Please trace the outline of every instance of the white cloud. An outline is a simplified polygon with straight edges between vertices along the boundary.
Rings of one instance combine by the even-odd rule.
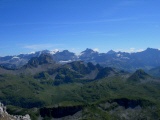
[[[74,54],[78,56],[82,50],[79,48],[70,48],[72,49],[67,49],[70,51],[74,53],[76,53]]]
[[[35,54],[35,51],[31,51],[33,52],[27,53],[30,54]]]
[[[133,53],[134,52],[140,52],[144,51],[144,49],[140,49],[130,48],[131,49],[127,52]]]
[[[93,51],[98,52],[100,50],[98,48],[94,48]]]
[[[129,52],[134,52],[135,50],[135,48],[131,48],[130,47]]]
[[[137,52],[141,52],[145,50],[143,49],[138,49]]]
[[[134,48],[131,48],[127,49],[117,49],[113,51],[119,52],[119,51],[123,52],[132,53],[137,52],[141,52],[145,50],[143,49],[138,49]]]
[[[28,49],[35,51],[37,50],[41,50],[50,49],[48,50],[52,49],[56,49],[54,48],[61,45],[59,44],[35,44],[31,45],[26,45],[22,47]]]

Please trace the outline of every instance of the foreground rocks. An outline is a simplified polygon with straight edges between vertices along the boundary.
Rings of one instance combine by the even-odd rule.
[[[7,110],[6,106],[4,106],[0,101],[0,120],[31,120],[30,116],[28,114],[24,116],[20,115],[11,115],[7,113],[6,108]]]

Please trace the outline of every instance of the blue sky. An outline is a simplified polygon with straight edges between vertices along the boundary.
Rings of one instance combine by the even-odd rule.
[[[58,49],[62,50],[67,49],[77,53],[87,48],[97,49],[101,52],[106,52],[112,49],[118,51],[124,51],[133,52],[139,51],[145,49],[149,47],[154,48],[160,48],[160,1],[158,0],[0,0],[0,56],[9,55],[15,55],[21,53],[27,53],[35,51],[47,49],[50,50]]]

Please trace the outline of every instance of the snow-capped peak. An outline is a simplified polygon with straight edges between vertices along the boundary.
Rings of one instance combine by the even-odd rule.
[[[37,52],[29,52],[31,53],[27,53],[30,54],[35,54]]]
[[[52,55],[57,53],[58,52],[60,51],[58,49],[54,49],[56,50],[50,51],[50,55],[51,53]]]
[[[99,52],[99,49],[98,48],[94,48],[93,51],[95,52]]]

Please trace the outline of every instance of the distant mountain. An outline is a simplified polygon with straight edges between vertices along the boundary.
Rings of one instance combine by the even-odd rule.
[[[92,62],[95,61],[96,63],[95,59],[98,57],[99,53],[91,49],[87,48],[86,50],[81,52],[79,58],[81,60],[89,62],[92,61]]]
[[[73,61],[77,60],[77,56],[74,54],[76,53],[70,52],[67,50],[63,50],[65,51],[57,52],[57,53],[53,55],[53,59],[57,62],[64,63],[68,63],[66,62],[70,61],[68,62]]]
[[[101,79],[106,77],[113,76],[118,73],[112,68],[110,67],[104,67],[106,68],[102,68],[97,75],[95,79]]]
[[[54,85],[58,85],[66,83],[80,82],[84,83],[82,82],[87,82],[95,80],[95,79],[97,75],[100,71],[100,67],[102,69],[102,67],[97,66],[99,65],[95,65],[91,63],[86,63],[82,61],[73,61],[75,62],[71,62],[63,65],[64,64],[60,64],[56,66],[58,67],[54,67],[47,69],[46,69],[37,74],[35,74],[35,78],[38,79],[52,79],[54,81]]]
[[[156,77],[160,78],[160,67],[155,67],[157,68],[153,68],[146,72],[149,74],[155,77]]]
[[[42,53],[39,57],[34,57],[29,60],[26,66],[31,67],[37,67],[38,65],[47,64],[51,63],[49,64],[54,63],[52,56],[50,54],[46,54]]]
[[[142,70],[140,69],[138,70],[134,73],[128,78],[128,81],[132,82],[136,82],[140,83],[141,82],[145,82],[149,79],[150,81],[152,79],[150,75],[149,75],[145,72]]]
[[[83,83],[92,81],[109,77],[119,74],[121,74],[120,70],[116,70],[115,68],[107,67],[103,67],[98,64],[96,64],[96,65],[90,62],[87,63],[83,61],[75,61],[64,64],[56,63],[53,59],[51,54],[45,53],[47,54],[43,53],[38,57],[34,57],[29,60],[27,64],[20,68],[15,70],[14,69],[12,70],[1,67],[0,71],[1,73],[5,73],[22,76],[26,75],[28,76],[32,75],[35,79],[42,80],[49,80],[53,81],[54,86],[55,85],[58,85],[66,83],[80,82]]]
[[[30,59],[34,57],[38,57],[43,53],[49,53],[49,51],[47,50],[43,50],[45,51],[40,51],[33,53],[27,54],[23,54],[12,56],[10,56],[0,57],[0,65],[6,68],[11,69],[16,69],[21,67],[27,63]]]
[[[8,69],[16,69],[21,67],[27,63],[30,59],[34,57],[38,57],[42,54],[49,54],[51,55],[53,60],[58,63],[65,64],[69,62],[80,60],[86,62],[91,62],[95,64],[97,64],[97,63],[103,66],[110,67],[118,68],[119,69],[123,69],[129,71],[134,71],[138,69],[150,70],[151,69],[160,66],[160,50],[151,48],[147,48],[147,49],[141,52],[132,53],[120,52],[116,52],[112,50],[111,50],[106,53],[100,53],[91,49],[87,48],[87,49],[81,52],[80,55],[76,55],[76,54],[67,50],[61,51],[56,50],[54,51],[50,51],[46,50],[40,51],[34,53],[28,54],[22,54],[14,56],[10,56],[0,57],[0,66],[5,68]]]
[[[40,73],[41,76],[43,73],[42,74],[39,72],[47,71],[49,69],[53,69],[51,68],[57,69],[55,68],[59,67],[59,64],[56,64],[56,63],[53,59],[52,55],[47,53],[43,53],[38,57],[34,57],[29,60],[28,63],[27,63],[23,66],[22,67],[15,70],[12,70],[17,74],[21,74],[30,75],[30,74],[34,75]]]
[[[115,54],[116,52],[112,50],[111,50],[106,53],[108,54]]]

